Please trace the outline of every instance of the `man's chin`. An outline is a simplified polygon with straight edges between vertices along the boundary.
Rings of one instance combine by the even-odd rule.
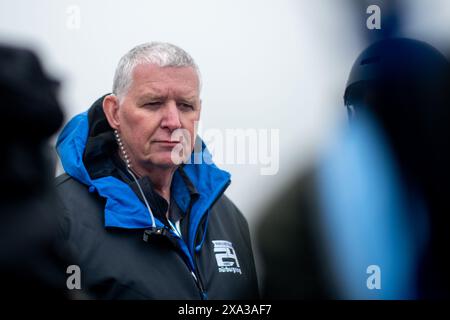
[[[154,167],[158,167],[164,169],[168,169],[172,168],[177,167],[182,163],[177,163],[173,161],[177,159],[173,159],[170,157],[161,157],[163,158],[154,159],[151,162]]]
[[[162,169],[166,169],[175,168],[179,166],[179,164],[170,163],[166,163],[165,162],[157,164],[156,165],[156,166]]]

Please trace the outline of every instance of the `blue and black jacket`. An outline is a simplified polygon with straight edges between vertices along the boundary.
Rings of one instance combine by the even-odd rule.
[[[162,230],[161,235],[147,237],[152,224],[149,212],[136,188],[136,184],[129,176],[117,154],[117,149],[112,130],[108,124],[102,109],[103,98],[99,98],[88,111],[74,117],[64,128],[58,139],[57,148],[65,173],[57,178],[56,183],[62,208],[61,225],[64,236],[76,264],[80,266],[82,290],[90,297],[98,299],[251,299],[258,298],[258,287],[247,221],[236,207],[223,193],[230,183],[230,175],[213,164],[206,146],[201,141],[201,152],[194,152],[191,157],[197,157],[197,161],[178,168],[174,175],[171,188],[172,202],[181,216],[182,237],[177,236],[170,227],[163,213],[167,211],[167,202],[154,191],[147,177],[140,178],[139,182],[150,205],[158,229]],[[202,157],[202,163],[198,164],[198,157]]]

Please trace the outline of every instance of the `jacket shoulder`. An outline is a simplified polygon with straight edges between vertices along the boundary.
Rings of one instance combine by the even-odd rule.
[[[88,192],[88,187],[83,184],[71,176],[66,173],[64,173],[56,177],[54,181],[54,185],[59,194],[61,191],[69,189],[73,191],[78,191],[85,190],[87,194]]]
[[[250,237],[249,226],[247,220],[238,207],[234,204],[232,200],[228,198],[224,193],[212,207],[210,217],[211,215],[210,223],[219,223],[222,229],[223,228],[234,234],[240,234],[243,238],[246,243],[250,246]]]
[[[66,209],[66,210],[71,211],[76,210],[79,214],[80,208],[89,209],[97,207],[98,197],[90,192],[88,187],[71,176],[65,173],[55,178],[54,184],[57,194],[60,200]]]
[[[87,226],[93,230],[99,230],[103,228],[103,215],[101,214],[104,210],[104,201],[96,192],[90,192],[88,187],[76,179],[65,173],[55,178],[55,182],[54,180],[57,198],[62,208],[65,219],[69,221],[71,226],[71,230],[78,230],[78,226]]]
[[[66,173],[64,173],[56,177],[54,181],[54,185],[57,187],[62,184],[68,180],[72,179],[73,178]]]
[[[237,220],[240,224],[245,224],[243,225],[248,226],[247,221],[245,217],[239,209],[233,202],[233,201],[224,194],[217,200],[218,201],[214,204],[213,208],[223,213],[226,213],[230,218],[230,216]]]

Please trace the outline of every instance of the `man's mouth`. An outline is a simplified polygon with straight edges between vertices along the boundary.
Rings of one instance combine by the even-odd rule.
[[[155,140],[157,141],[153,141],[153,142],[158,144],[170,146],[174,146],[181,143],[180,141],[161,140]]]

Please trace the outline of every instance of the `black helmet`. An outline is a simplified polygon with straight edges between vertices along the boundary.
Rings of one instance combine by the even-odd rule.
[[[430,90],[440,90],[445,82],[442,78],[448,75],[449,62],[440,52],[430,45],[421,41],[404,38],[389,38],[377,42],[371,45],[360,54],[353,65],[346,86],[344,97],[344,102],[351,114],[354,106],[367,103],[368,95],[376,95],[402,91],[402,93],[408,92],[410,97],[424,93],[425,97],[432,94]]]

